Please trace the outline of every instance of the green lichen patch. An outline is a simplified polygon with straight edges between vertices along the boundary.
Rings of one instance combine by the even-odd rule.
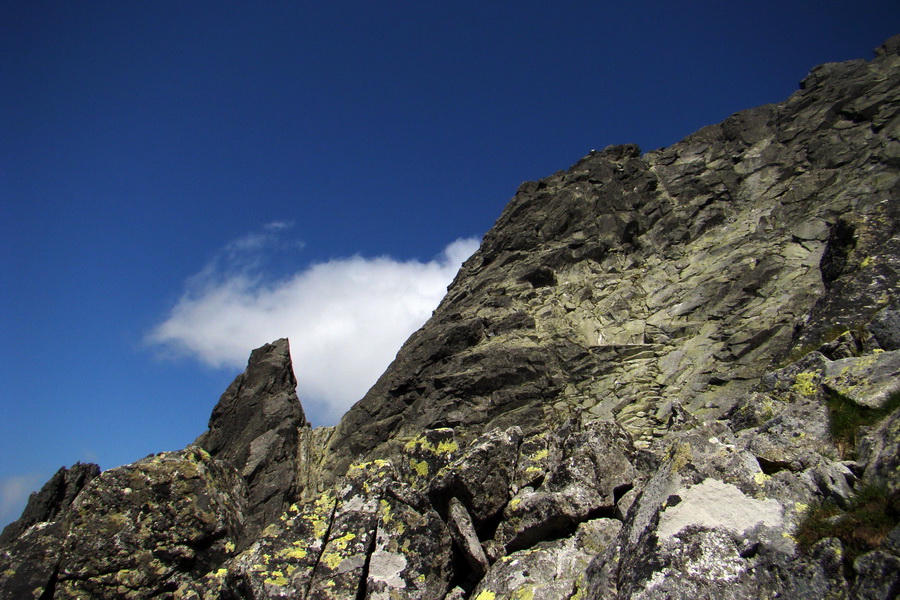
[[[817,381],[820,377],[820,374],[815,372],[800,372],[795,377],[795,382],[791,389],[802,396],[807,397],[815,396],[818,389]]]

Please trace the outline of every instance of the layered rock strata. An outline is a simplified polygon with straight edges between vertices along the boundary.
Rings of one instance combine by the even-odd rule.
[[[185,451],[160,455],[100,474],[40,503],[6,531],[0,549],[0,596],[11,598],[141,598],[218,599],[309,598],[458,600],[720,598],[893,598],[900,594],[900,141],[900,43],[897,36],[878,49],[874,60],[818,66],[787,101],[737,114],[672,146],[642,155],[633,145],[593,152],[566,171],[522,185],[476,253],[466,262],[430,321],[410,338],[387,371],[335,428],[310,429],[297,399],[287,340],[260,347],[213,411],[208,431]]]

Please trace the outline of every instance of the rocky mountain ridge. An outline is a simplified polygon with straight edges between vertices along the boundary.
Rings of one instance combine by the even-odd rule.
[[[208,431],[186,450],[161,454],[99,474],[93,466],[58,472],[0,539],[0,595],[5,598],[323,598],[522,599],[631,598],[895,598],[900,592],[900,48],[900,35],[880,46],[873,60],[821,65],[786,102],[744,111],[666,148],[643,154],[633,145],[593,152],[567,170],[521,186],[475,254],[465,263],[429,322],[409,339],[378,383],[332,428],[310,428],[296,393],[287,339],[258,348],[213,411]]]

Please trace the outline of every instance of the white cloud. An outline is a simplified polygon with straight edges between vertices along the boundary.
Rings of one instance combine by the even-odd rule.
[[[315,264],[288,277],[271,283],[260,274],[258,253],[277,231],[287,228],[289,224],[269,224],[263,234],[250,234],[226,246],[218,256],[188,283],[188,289],[165,320],[149,335],[149,341],[198,359],[213,367],[243,367],[251,349],[281,337],[289,337],[300,396],[309,419],[316,424],[332,424],[367,391],[392,360],[407,337],[424,323],[439,302],[463,261],[479,247],[476,239],[460,239],[447,246],[440,256],[428,262],[396,260],[388,257],[368,258],[357,256]]]
[[[288,229],[294,225],[293,221],[273,221],[263,226],[263,228],[268,231],[278,231]]]
[[[18,519],[25,507],[30,493],[36,490],[40,482],[40,476],[36,474],[13,476],[0,479],[0,529],[10,522]]]

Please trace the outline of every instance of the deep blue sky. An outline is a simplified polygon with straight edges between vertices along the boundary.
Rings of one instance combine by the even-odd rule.
[[[846,2],[602,2],[236,2],[26,1],[0,4],[0,349],[0,455],[0,524],[17,516],[16,489],[38,486],[59,467],[82,459],[110,468],[155,452],[183,447],[203,431],[215,400],[241,368],[209,366],[211,360],[147,341],[180,301],[211,271],[219,284],[237,273],[250,274],[257,293],[326,260],[388,256],[397,261],[430,261],[455,239],[482,236],[521,182],[564,169],[592,149],[637,142],[645,150],[666,146],[741,109],[785,99],[813,66],[824,62],[871,57],[873,48],[900,30],[900,9],[895,0]]]

